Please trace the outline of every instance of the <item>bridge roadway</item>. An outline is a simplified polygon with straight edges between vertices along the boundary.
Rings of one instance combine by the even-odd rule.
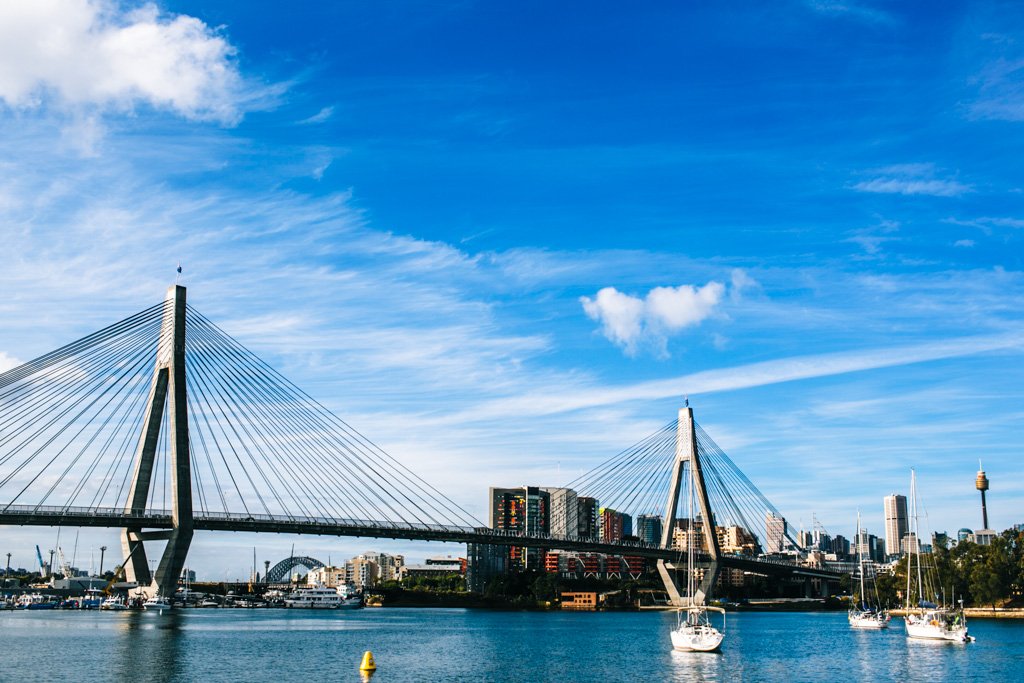
[[[366,520],[320,518],[239,513],[214,513],[193,516],[194,530],[364,537],[461,543],[475,543],[564,550],[665,560],[671,562],[679,559],[679,551],[639,542],[609,543],[585,539],[544,536],[525,536],[484,527],[466,527],[436,524],[381,522]],[[0,508],[0,526],[64,526],[168,530],[172,528],[171,511],[149,511],[140,514],[126,513],[124,509],[10,505]],[[784,576],[838,580],[842,573],[831,570],[798,565],[788,562],[723,554],[720,559],[721,566],[763,575]],[[697,559],[706,563],[710,558],[705,554]]]

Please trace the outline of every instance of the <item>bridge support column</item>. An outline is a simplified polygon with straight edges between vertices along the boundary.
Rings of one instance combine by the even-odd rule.
[[[683,599],[677,585],[678,572],[663,560],[658,560],[657,569],[673,605],[682,606],[687,604],[702,605],[715,584],[720,571],[719,560],[720,554],[714,522],[702,473],[695,433],[692,408],[687,406],[679,410],[676,447],[676,456],[670,481],[669,496],[663,525],[661,544],[665,549],[670,547],[676,519],[676,515],[684,473],[684,466],[688,464],[692,487],[698,503],[704,531],[705,545],[710,558],[702,578],[693,595]]]
[[[193,526],[185,354],[185,322],[186,300],[185,288],[176,285],[169,288],[157,348],[157,357],[143,426],[136,452],[134,473],[125,512],[138,515],[145,512],[151,486],[157,446],[165,412],[168,418],[172,499],[172,530],[166,534],[168,541],[154,577],[150,571],[140,528],[126,528],[122,536],[122,548],[126,558],[125,567],[127,581],[135,581],[150,596],[157,594],[173,598],[193,534]]]

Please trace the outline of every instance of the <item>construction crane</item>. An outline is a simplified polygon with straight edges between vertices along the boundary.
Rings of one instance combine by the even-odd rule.
[[[142,547],[142,544],[136,544],[122,563],[116,566],[115,566],[112,577],[102,591],[106,595],[110,594],[115,583],[116,583],[124,576],[124,568],[127,563],[137,548]]]
[[[65,579],[69,579],[73,578],[73,571],[64,554],[60,546],[58,546],[57,549],[58,558],[60,563],[61,570]]]
[[[40,568],[40,578],[44,579],[48,573],[48,569],[44,562],[41,552],[40,548],[37,544],[35,547]]]

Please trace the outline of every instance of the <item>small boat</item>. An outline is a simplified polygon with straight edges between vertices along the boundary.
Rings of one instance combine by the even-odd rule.
[[[362,594],[348,584],[344,584],[337,587],[337,592],[340,598],[338,609],[359,609],[363,607],[363,598]]]
[[[216,608],[220,606],[218,602],[210,598],[207,598],[200,601],[197,605],[197,607],[202,608]]]
[[[18,609],[37,610],[47,610],[59,608],[60,603],[49,596],[43,595],[38,593],[22,595],[19,599],[17,605]]]
[[[905,618],[905,627],[908,638],[961,643],[966,643],[975,640],[969,634],[961,600],[958,608],[941,606],[926,599],[924,595],[924,573],[919,543],[919,523],[917,513],[916,476],[912,469],[911,483],[912,531],[914,541],[908,551],[907,580],[907,614]],[[913,593],[912,575],[916,564],[916,593]],[[916,606],[913,606],[911,595],[917,596]],[[929,567],[930,572],[934,572],[934,567]]]
[[[100,610],[109,611],[124,611],[128,609],[128,607],[123,600],[117,597],[111,596],[103,601],[100,606]]]
[[[865,587],[865,577],[866,571],[862,549],[862,531],[860,525],[860,515],[858,510],[855,538],[857,549],[860,589],[858,597],[858,604],[851,608],[848,614],[848,620],[851,628],[877,630],[888,628],[890,618],[887,612],[868,605]]]
[[[104,598],[102,590],[91,588],[86,591],[85,596],[80,601],[79,608],[86,610],[100,609]]]
[[[148,611],[154,611],[168,609],[172,609],[172,603],[169,598],[158,595],[154,595],[146,600],[143,604],[143,608]]]

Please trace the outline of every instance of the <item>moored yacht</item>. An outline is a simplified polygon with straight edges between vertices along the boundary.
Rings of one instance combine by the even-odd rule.
[[[886,611],[872,607],[868,603],[865,586],[865,575],[866,571],[862,548],[862,543],[858,540],[857,544],[858,570],[860,582],[858,599],[858,603],[851,608],[848,614],[848,620],[852,628],[877,630],[888,628],[890,617]],[[855,538],[860,539],[862,532],[860,525],[860,515],[858,511]],[[878,601],[876,590],[875,600],[876,606]]]
[[[342,597],[336,589],[328,588],[321,586],[300,587],[288,595],[284,602],[286,607],[293,608],[322,609],[336,609],[341,605]]]
[[[908,638],[965,643],[973,641],[974,637],[969,635],[961,600],[958,608],[940,606],[925,599],[925,573],[922,568],[921,555],[919,544],[919,524],[917,512],[916,475],[912,469],[911,486],[911,501],[913,512],[911,533],[914,540],[908,552],[907,579],[907,613],[905,619],[905,627]],[[916,565],[916,593],[911,578]],[[934,580],[934,566],[929,567],[928,578]],[[916,596],[917,600],[916,605],[911,596]]]
[[[146,600],[143,604],[143,608],[146,610],[157,610],[172,609],[172,603],[169,598],[158,595],[154,595]]]

